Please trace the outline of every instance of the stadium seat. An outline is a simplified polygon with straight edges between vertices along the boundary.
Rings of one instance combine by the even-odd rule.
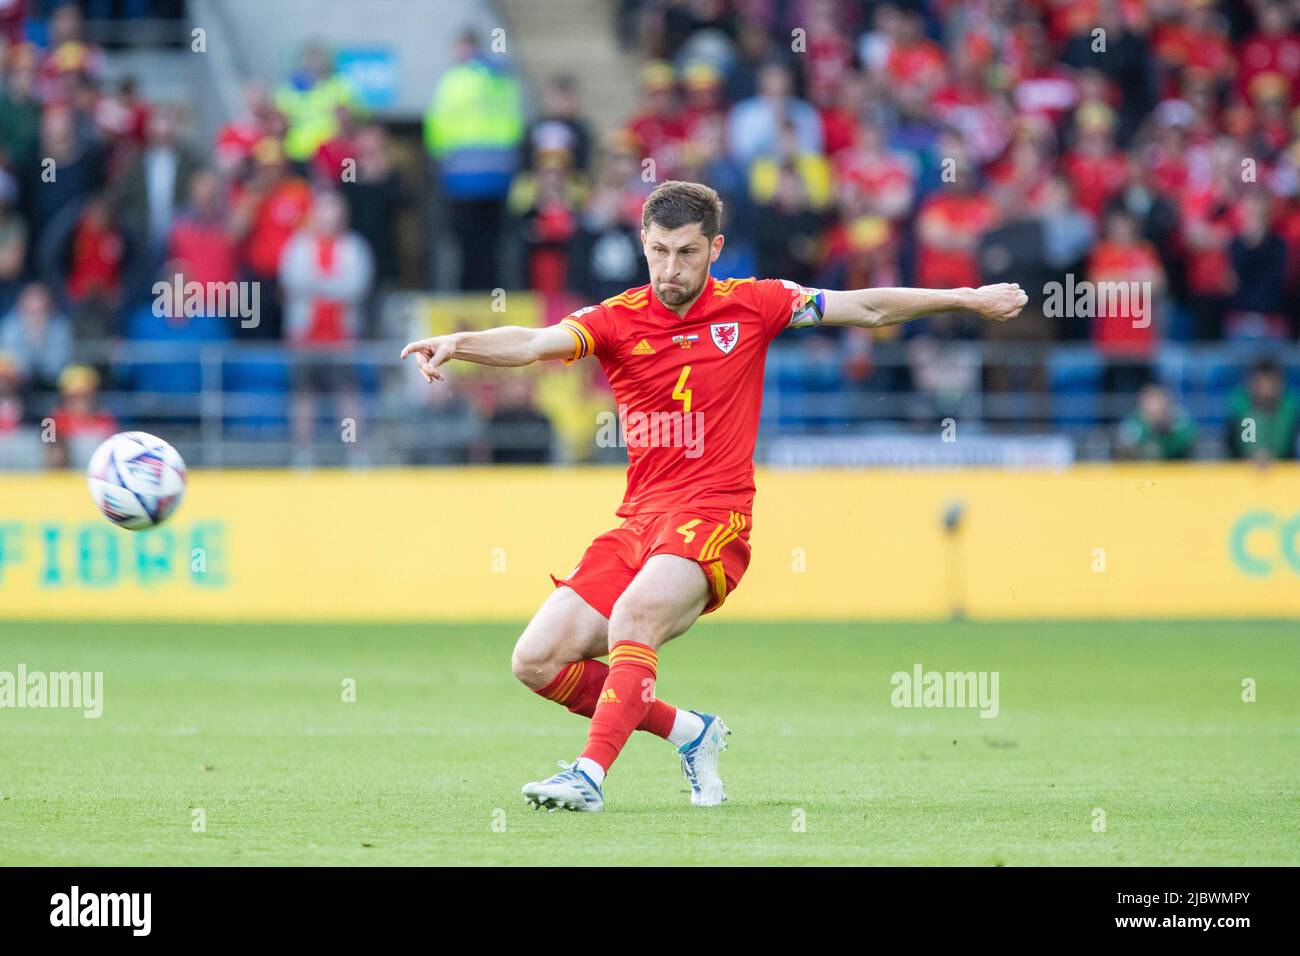
[[[1061,347],[1049,359],[1049,378],[1052,397],[1053,421],[1058,426],[1096,425],[1101,417],[1101,397],[1103,362],[1091,347]]]
[[[224,367],[225,400],[228,411],[224,417],[226,428],[238,430],[260,432],[276,432],[285,430],[288,424],[290,379],[287,359],[278,355],[267,355],[228,362]]]
[[[1218,426],[1227,414],[1228,401],[1233,391],[1244,384],[1255,353],[1253,349],[1245,350],[1238,348],[1224,347],[1208,353],[1202,353],[1197,360],[1197,394],[1200,408],[1194,413],[1199,425]]]

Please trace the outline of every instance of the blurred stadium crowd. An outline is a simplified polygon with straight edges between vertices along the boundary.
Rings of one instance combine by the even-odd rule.
[[[1294,344],[1300,327],[1300,5],[1292,0],[921,0],[620,0],[621,42],[640,64],[638,101],[616,128],[599,128],[584,116],[580,64],[530,83],[471,30],[453,36],[457,61],[439,80],[419,129],[429,180],[398,174],[393,130],[365,115],[324,47],[305,43],[293,74],[248,86],[246,113],[223,125],[214,142],[193,142],[177,104],[146,102],[128,76],[108,82],[104,50],[86,39],[83,17],[180,16],[182,4],[162,0],[0,1],[0,443],[53,421],[61,440],[43,451],[51,464],[68,463],[66,437],[94,440],[123,426],[257,424],[302,449],[315,438],[322,401],[354,421],[409,402],[365,356],[389,351],[383,301],[396,290],[436,284],[399,275],[404,243],[446,250],[458,263],[442,292],[531,289],[547,320],[647,281],[638,238],[640,202],[656,183],[675,177],[710,183],[725,200],[727,244],[715,276],[768,275],[831,288],[897,285],[948,287],[1016,280],[1031,293],[1030,306],[1017,322],[985,327],[968,315],[931,316],[900,331],[816,330],[782,337],[769,365],[769,429],[816,434],[870,426],[928,430],[949,414],[994,433],[1055,432],[1104,437],[1083,453],[1147,458],[1296,457],[1300,371]],[[465,396],[466,438],[452,460],[550,460],[554,443],[528,389],[498,388]],[[258,321],[157,305],[159,283],[257,283]],[[1154,311],[1052,309],[1048,288],[1086,282],[1150,282]],[[400,214],[429,196],[432,209],[413,238],[395,227]],[[521,424],[529,437],[493,447],[491,423]],[[255,346],[225,353],[215,373],[199,359],[203,349],[230,342]]]

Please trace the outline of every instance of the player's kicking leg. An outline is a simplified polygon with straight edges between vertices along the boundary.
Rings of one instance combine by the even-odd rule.
[[[530,800],[551,809],[602,810],[604,776],[631,734],[653,710],[658,647],[687,630],[705,609],[712,595],[709,583],[696,561],[661,553],[649,559],[617,601],[607,622],[610,662],[594,708],[588,742],[579,758],[550,780],[526,785],[523,792]],[[711,806],[725,799],[716,768],[717,752],[725,746],[726,726],[716,717],[688,712],[697,722],[698,731],[678,745],[692,790],[692,803]]]
[[[559,587],[544,603],[517,642],[512,658],[512,668],[517,678],[535,692],[587,718],[592,717],[610,667],[595,657],[608,653],[608,620],[568,587]],[[707,732],[712,718],[655,699],[637,728],[664,738],[680,750],[685,768],[688,754],[706,760],[713,732]],[[575,808],[596,809],[604,802],[595,800],[600,788],[568,773],[572,769],[563,764],[566,772],[525,788],[525,795],[534,806],[558,807],[556,788],[564,789],[565,803],[581,804]],[[698,802],[693,785],[692,801]]]

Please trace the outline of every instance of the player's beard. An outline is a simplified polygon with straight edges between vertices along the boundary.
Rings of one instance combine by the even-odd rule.
[[[708,275],[707,273],[694,288],[664,289],[662,283],[656,283],[655,288],[656,295],[663,304],[670,307],[677,307],[691,301],[699,295],[707,281]]]

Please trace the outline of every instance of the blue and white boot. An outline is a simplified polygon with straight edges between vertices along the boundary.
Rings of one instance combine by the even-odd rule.
[[[696,806],[717,806],[727,799],[722,781],[718,773],[718,755],[727,748],[726,738],[731,732],[719,716],[694,712],[704,721],[704,729],[694,741],[683,745],[679,748],[682,769],[691,787],[691,803]]]
[[[535,809],[544,808],[550,811],[561,809],[583,812],[600,812],[605,807],[600,787],[574,763],[560,762],[561,772],[544,781],[527,783],[521,788],[525,800],[533,805]]]

